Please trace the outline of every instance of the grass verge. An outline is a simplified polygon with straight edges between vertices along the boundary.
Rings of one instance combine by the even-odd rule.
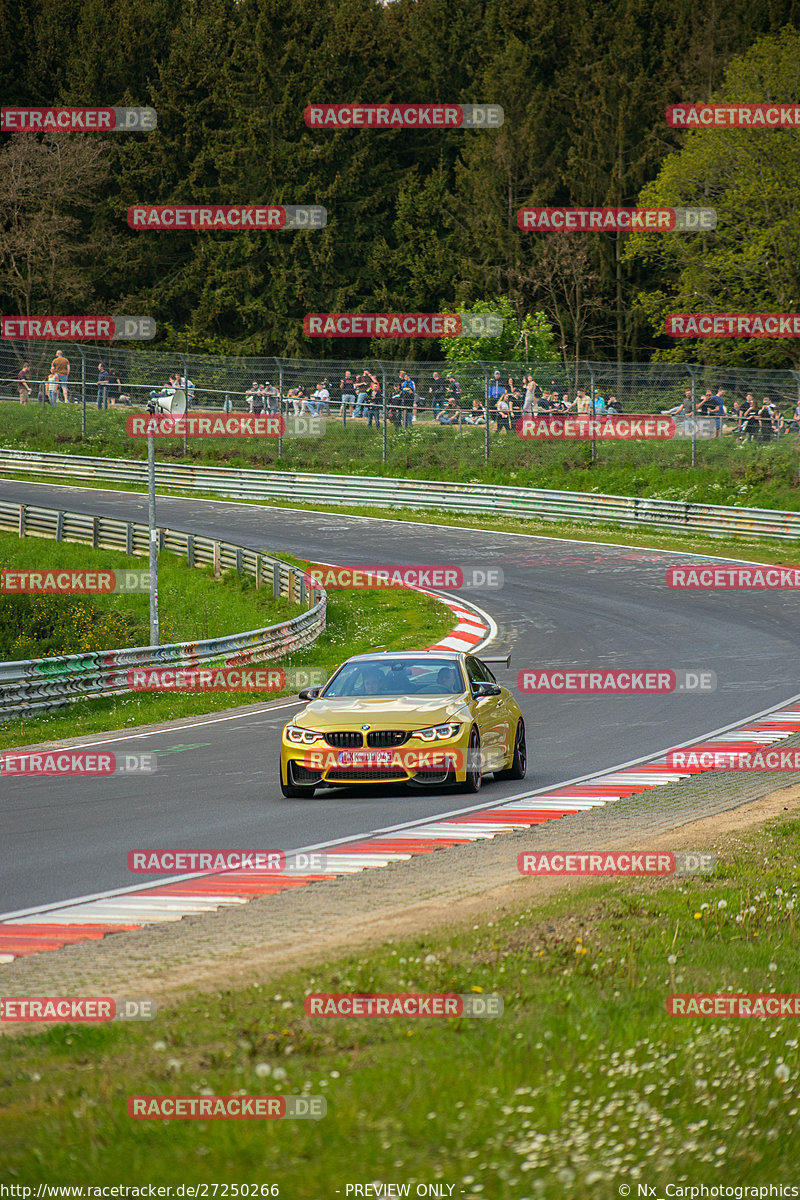
[[[444,1196],[606,1200],[628,1194],[664,1195],[666,1184],[761,1184],[790,1182],[799,1168],[800,1060],[797,1020],[670,1019],[665,1008],[669,993],[797,993],[800,989],[796,900],[800,886],[800,819],[792,817],[737,836],[714,877],[605,881],[561,889],[555,897],[472,929],[422,935],[242,989],[195,996],[161,1010],[154,1022],[135,1026],[61,1026],[0,1041],[0,1077],[6,1101],[2,1123],[6,1173],[13,1181],[87,1184],[204,1182],[278,1184],[282,1195],[303,1200],[332,1195],[349,1183],[384,1182],[445,1185]],[[500,992],[506,1013],[497,1020],[313,1020],[303,1014],[307,992]],[[132,1121],[125,1112],[131,1094],[322,1093],[329,1110],[323,1121]]]
[[[417,649],[437,641],[451,629],[455,621],[450,611],[432,598],[404,589],[376,592],[330,592],[326,631],[315,643],[271,664],[284,667],[321,667],[329,671],[350,655],[383,646],[390,649]],[[229,570],[216,582],[211,568],[189,568],[171,553],[159,555],[159,602],[163,643],[213,638],[277,623],[301,612],[301,607],[284,599],[273,599],[269,590],[256,590],[254,580]],[[81,701],[60,712],[0,722],[0,749],[182,718],[274,699],[289,692],[161,693],[138,692],[115,698]],[[113,641],[114,645],[149,643],[149,595],[131,594],[87,598],[61,597],[56,598],[75,618],[67,631],[74,639],[72,653],[111,648],[97,643],[97,617],[121,612],[129,619],[115,626],[131,637]],[[5,567],[41,569],[45,567],[146,569],[146,559],[74,544],[0,534],[0,552]],[[6,636],[6,658],[44,657],[27,631],[12,626],[18,597],[0,596],[0,637]],[[284,555],[282,559],[300,564],[301,560]]]
[[[680,438],[664,442],[633,441],[598,444],[596,461],[592,461],[589,442],[530,442],[509,434],[492,435],[490,463],[484,462],[484,430],[465,426],[462,433],[424,421],[400,432],[390,426],[386,464],[381,461],[382,435],[358,422],[343,427],[332,419],[323,437],[285,439],[280,458],[276,439],[207,439],[191,441],[185,458],[182,438],[158,440],[158,460],[286,471],[304,471],[353,475],[368,475],[509,485],[793,510],[798,508],[797,439],[790,435],[775,443],[740,443],[731,435],[697,443],[697,466],[691,467],[691,440]],[[80,409],[76,408],[6,407],[3,441],[7,449],[141,459],[146,459],[146,441],[127,436],[124,421],[131,410],[87,411],[87,438],[81,439]]]

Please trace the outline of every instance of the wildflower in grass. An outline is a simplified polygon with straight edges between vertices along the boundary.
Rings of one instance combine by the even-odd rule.
[[[702,913],[700,912],[695,912],[694,917],[694,919],[701,919],[702,917]]]
[[[483,988],[479,986],[472,986],[470,990],[475,993],[481,993],[483,992]]]
[[[261,1062],[255,1065],[254,1071],[255,1075],[260,1078],[268,1077],[272,1073],[272,1069],[269,1063]]]
[[[718,909],[725,909],[727,906],[727,901],[723,899],[719,900],[717,905]]]
[[[771,961],[768,965],[768,970],[771,972],[775,972],[778,968],[777,963]]]
[[[670,965],[674,965],[677,961],[677,956],[674,954],[670,954],[667,960]]]
[[[155,1041],[152,1047],[154,1051],[161,1052],[166,1051],[167,1047],[166,1043],[163,1041]]]

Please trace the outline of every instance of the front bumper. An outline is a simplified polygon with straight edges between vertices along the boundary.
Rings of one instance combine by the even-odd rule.
[[[281,770],[283,782],[299,785],[325,784],[353,786],[380,783],[424,783],[465,782],[468,730],[457,738],[427,743],[412,737],[401,747],[387,748],[338,749],[323,743],[306,746],[291,744],[283,736],[281,751]],[[288,779],[290,763],[292,779]]]

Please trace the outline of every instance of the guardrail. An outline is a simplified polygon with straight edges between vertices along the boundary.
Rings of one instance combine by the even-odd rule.
[[[127,672],[134,667],[221,665],[233,667],[280,657],[314,641],[325,630],[327,597],[323,589],[307,589],[303,569],[241,546],[170,529],[159,528],[159,549],[184,554],[190,566],[211,565],[217,578],[226,568],[254,576],[257,588],[271,587],[274,598],[282,597],[308,606],[307,611],[280,624],[209,640],[0,663],[0,719],[62,707],[81,698],[114,696],[128,691]],[[142,524],[0,501],[0,531],[76,542],[146,556],[149,548],[149,528]]]
[[[413,508],[520,517],[548,521],[600,523],[744,537],[764,537],[788,540],[800,538],[800,513],[772,510],[554,490],[383,477],[331,475],[156,463],[156,485],[163,489],[207,492],[243,500],[283,499],[294,505],[301,503]],[[0,450],[0,471],[30,473],[43,477],[147,484],[146,461]]]

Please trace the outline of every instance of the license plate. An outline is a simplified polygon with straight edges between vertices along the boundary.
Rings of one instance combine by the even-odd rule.
[[[353,766],[378,767],[391,765],[391,752],[387,751],[365,750],[344,750],[338,752],[338,763],[343,766]]]

